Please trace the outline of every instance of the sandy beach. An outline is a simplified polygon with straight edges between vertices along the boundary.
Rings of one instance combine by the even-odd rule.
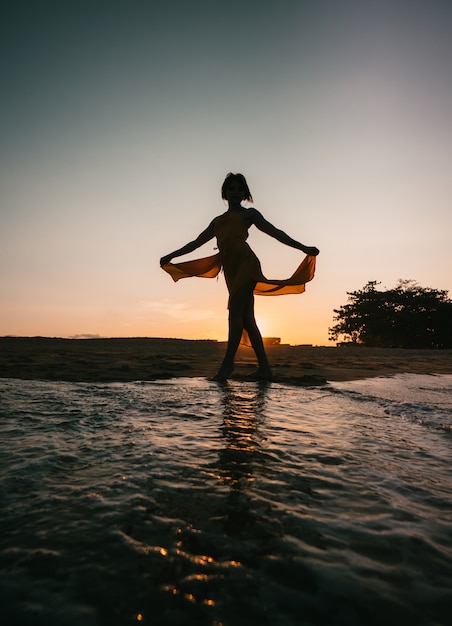
[[[214,375],[222,359],[226,346],[224,342],[196,340],[149,338],[69,339],[56,338],[0,337],[0,377],[30,380],[57,380],[79,382],[121,382],[179,377],[209,377]],[[276,382],[292,384],[322,384],[326,381],[343,381],[405,373],[432,374],[452,374],[452,350],[414,350],[353,347],[325,347],[293,346],[280,344],[266,347]],[[241,346],[237,355],[235,372],[231,378],[240,379],[255,371],[255,357],[251,348]]]

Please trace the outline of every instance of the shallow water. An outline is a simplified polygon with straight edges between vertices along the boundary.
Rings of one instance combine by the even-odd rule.
[[[177,379],[155,382],[101,384],[0,380],[0,496],[2,505],[0,543],[0,623],[25,626],[62,624],[72,626],[145,624],[248,625],[314,625],[449,624],[452,607],[452,376],[404,375],[307,388],[232,382],[222,386],[204,379]]]

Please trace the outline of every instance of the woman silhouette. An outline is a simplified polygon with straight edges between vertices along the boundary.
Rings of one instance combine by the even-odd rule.
[[[215,277],[223,267],[229,295],[229,318],[228,341],[225,357],[219,370],[213,379],[220,382],[227,380],[234,368],[234,359],[243,333],[247,334],[258,360],[258,369],[253,379],[268,381],[272,379],[272,375],[260,332],[256,323],[254,312],[254,294],[265,295],[278,295],[292,293],[302,293],[305,289],[305,283],[313,279],[315,268],[315,257],[320,253],[316,247],[309,247],[293,239],[270,223],[254,208],[246,208],[242,206],[242,200],[252,202],[252,196],[245,178],[242,174],[229,173],[222,186],[221,195],[228,203],[228,210],[223,214],[213,219],[209,225],[198,237],[181,248],[161,258],[160,265],[176,281],[181,278],[193,276]],[[288,280],[268,280],[263,276],[259,260],[246,242],[249,229],[252,225],[282,243],[302,251],[307,255],[301,264]],[[172,259],[192,252],[209,241],[216,236],[219,254],[198,260],[172,264]]]

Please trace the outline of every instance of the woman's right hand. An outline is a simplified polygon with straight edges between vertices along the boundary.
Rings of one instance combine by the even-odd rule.
[[[167,255],[160,258],[160,266],[162,267],[167,264],[172,260],[173,256],[171,255]]]

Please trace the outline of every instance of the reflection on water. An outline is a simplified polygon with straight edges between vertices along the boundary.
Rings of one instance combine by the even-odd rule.
[[[266,396],[268,388],[267,383],[260,383],[255,386],[245,387],[232,387],[228,385],[222,385],[220,391],[223,410],[223,421],[221,429],[224,440],[224,445],[219,452],[218,459],[218,478],[230,488],[224,507],[223,527],[226,534],[230,536],[239,535],[253,527],[257,521],[257,513],[256,508],[252,506],[252,500],[248,492],[250,485],[254,480],[254,474],[256,467],[262,460],[262,443],[265,438],[260,432],[260,428],[264,423],[264,412]]]
[[[308,389],[235,382],[220,386],[202,379],[99,385],[0,380],[0,435],[5,444],[0,455],[1,532],[0,537],[0,621],[6,624],[89,626],[127,626],[131,624],[248,626],[252,624],[375,626],[411,623],[420,626],[448,624],[452,609],[451,500],[452,377],[408,377]]]
[[[218,464],[221,478],[230,484],[232,490],[246,490],[247,483],[253,480],[253,468],[259,461],[263,437],[260,433],[259,427],[264,422],[264,413],[265,401],[268,388],[267,384],[263,383],[254,388],[242,389],[238,388],[234,389],[227,385],[221,386],[221,398],[223,406],[223,423],[221,429],[225,442],[225,447],[220,451]]]

